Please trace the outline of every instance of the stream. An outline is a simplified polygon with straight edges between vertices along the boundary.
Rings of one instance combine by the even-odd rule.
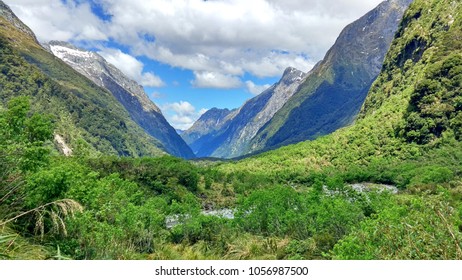
[[[379,192],[387,191],[393,194],[398,194],[398,189],[396,186],[383,184],[367,183],[356,183],[354,184],[348,184],[352,189],[358,192],[362,193],[366,193],[375,190]],[[234,219],[235,209],[223,208],[224,209],[208,210],[202,210],[200,213],[203,215],[221,217],[227,219]],[[181,223],[181,217],[186,219],[190,217],[190,215],[186,214],[183,215],[177,214],[167,216],[165,220],[166,228],[170,229],[177,225]],[[332,190],[328,190],[326,185],[324,187],[324,192],[329,195],[335,195],[338,193]]]

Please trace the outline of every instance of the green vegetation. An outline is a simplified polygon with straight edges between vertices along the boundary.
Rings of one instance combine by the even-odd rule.
[[[462,97],[460,93],[462,89],[462,55],[455,53],[450,53],[444,60],[436,62],[430,67],[427,68],[424,74],[424,79],[417,84],[411,98],[409,108],[405,116],[405,124],[400,133],[409,141],[415,142],[421,144],[427,144],[442,136],[442,134],[450,130],[459,141],[462,136]]]
[[[0,122],[5,133],[1,139],[2,188],[0,210],[0,257],[7,259],[281,259],[457,259],[461,257],[460,244],[462,221],[462,191],[460,183],[462,152],[462,143],[456,142],[426,152],[412,160],[378,161],[363,169],[356,165],[344,170],[328,168],[302,175],[276,178],[242,171],[230,173],[222,172],[232,164],[205,167],[171,157],[153,158],[123,158],[109,157],[93,158],[53,156],[50,143],[53,125],[49,118],[30,113],[28,98],[19,97],[11,100],[6,109],[1,111]],[[402,194],[396,195],[379,189],[362,192],[355,191],[344,183],[365,181],[392,183],[402,188]],[[234,209],[234,219],[204,214],[200,210],[210,203],[217,209],[225,206]]]
[[[416,0],[407,13],[385,62],[383,71],[374,84],[355,124],[313,141],[290,146],[235,162],[189,162],[171,157],[147,158],[121,157],[83,153],[68,157],[58,155],[53,151],[52,136],[61,123],[50,116],[37,114],[26,91],[31,87],[18,87],[17,97],[11,98],[0,110],[0,259],[315,259],[462,259],[462,144],[460,137],[460,92],[459,69],[462,62],[462,46],[453,40],[462,28],[461,2]],[[205,211],[224,209],[233,212],[234,217],[225,217]],[[396,186],[398,193],[390,193],[383,184]],[[362,191],[353,184],[369,182]],[[14,80],[15,75],[9,72],[2,78]],[[19,60],[9,64],[29,65]],[[5,91],[10,85],[5,82],[0,90]]]

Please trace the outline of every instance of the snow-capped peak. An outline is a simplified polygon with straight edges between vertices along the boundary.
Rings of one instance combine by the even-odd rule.
[[[62,59],[63,59],[68,55],[85,58],[89,58],[93,57],[91,52],[79,50],[57,45],[51,45],[50,48],[54,55]]]

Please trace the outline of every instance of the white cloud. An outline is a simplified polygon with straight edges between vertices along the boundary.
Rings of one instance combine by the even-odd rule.
[[[245,69],[250,73],[258,77],[270,77],[281,76],[285,69],[290,66],[298,69],[304,71],[304,69],[309,70],[315,65],[311,62],[312,61],[301,55],[282,53],[273,51],[266,56],[258,60],[253,60],[249,59],[243,63]]]
[[[106,48],[98,52],[98,53],[106,59],[110,63],[114,65],[130,78],[136,81],[140,84],[144,86],[151,87],[161,87],[166,85],[161,78],[150,72],[143,72],[144,64],[138,60],[134,57],[123,52],[117,49],[112,49]]]
[[[135,53],[146,55],[161,62],[195,71],[219,72],[230,75],[241,75],[247,72],[262,77],[281,75],[286,66],[292,66],[306,72],[320,59],[334,42],[343,27],[377,5],[382,0],[331,0],[327,1],[311,0],[222,0],[210,1],[196,0],[158,1],[130,0],[101,0],[107,12],[113,15],[109,32],[118,42],[131,46]],[[155,40],[140,40],[147,34]]]
[[[251,81],[249,80],[245,82],[247,90],[252,94],[255,95],[257,95],[261,93],[267,89],[271,87],[272,86],[268,84],[262,85],[257,85]]]
[[[104,12],[111,15],[110,21],[102,21],[92,14],[88,0],[67,0],[65,5],[61,0],[6,0],[17,14],[36,32],[40,40],[58,39],[63,40],[106,40],[110,38],[120,44],[127,46],[132,54],[136,56],[143,55],[160,62],[173,66],[195,71],[195,86],[226,88],[237,86],[239,80],[247,73],[260,77],[271,77],[280,76],[286,67],[291,66],[306,72],[323,57],[328,48],[332,45],[343,27],[361,16],[383,0],[216,0],[212,1],[196,0],[157,0],[153,1],[137,0],[92,0],[103,7]],[[155,76],[146,75],[142,80],[147,84],[157,84]]]
[[[150,72],[145,72],[147,73],[142,73],[139,82],[140,84],[147,87],[161,87],[165,86],[165,84],[160,77]]]
[[[201,109],[197,111],[195,107],[188,102],[184,101],[179,101],[181,102],[169,103],[161,106],[162,111],[166,118],[173,127],[177,129],[186,130],[191,127],[194,123],[201,115],[207,111],[207,109]]]
[[[237,88],[241,87],[242,83],[239,77],[234,76],[215,72],[207,72],[209,71],[200,72],[194,71],[195,80],[191,81],[191,83],[194,87],[201,88],[217,88],[226,89]]]

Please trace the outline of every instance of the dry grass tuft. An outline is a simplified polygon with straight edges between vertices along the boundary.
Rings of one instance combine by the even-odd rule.
[[[11,218],[4,221],[0,222],[0,227],[4,226],[24,216],[31,214],[35,216],[35,232],[43,237],[45,232],[45,223],[46,217],[50,218],[52,226],[52,231],[56,232],[60,232],[67,236],[67,232],[64,220],[69,217],[74,217],[75,213],[83,211],[83,207],[79,203],[74,200],[70,199],[61,199],[37,207],[21,213]]]

